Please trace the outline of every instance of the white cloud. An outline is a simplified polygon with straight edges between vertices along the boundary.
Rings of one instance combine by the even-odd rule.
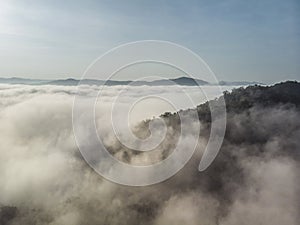
[[[229,115],[229,126],[234,133],[229,133],[219,156],[209,170],[200,174],[197,170],[201,149],[205,147],[207,128],[205,124],[198,151],[185,168],[168,181],[148,187],[136,188],[116,185],[105,180],[94,172],[82,158],[76,146],[72,129],[72,105],[76,91],[76,87],[46,86],[0,85],[0,100],[0,213],[2,206],[16,206],[18,212],[11,221],[12,224],[84,224],[179,224],[247,224],[252,223],[297,225],[297,218],[299,189],[298,160],[289,153],[291,149],[300,145],[297,135],[299,111],[287,108],[263,109],[254,108],[249,114]],[[178,96],[176,88],[150,87],[129,87],[130,91],[120,97],[121,106],[130,102],[138,96],[158,93],[168,96]],[[265,133],[271,136],[265,144],[236,144],[235,140],[248,135],[247,127],[252,127],[259,134]],[[102,110],[111,104],[113,95],[119,91],[121,87],[109,87],[104,93],[106,104],[99,106],[98,115],[100,129],[105,128],[105,117]],[[157,153],[135,155],[128,151],[129,162],[137,164],[157,161],[162,158],[161,152]],[[127,151],[115,142],[114,136],[109,133],[105,142],[120,159],[124,158],[123,153]],[[88,97],[97,94],[97,86],[86,86],[79,95]],[[156,104],[152,103],[137,109],[135,116],[141,116]],[[186,87],[187,93],[197,96],[197,89]],[[154,111],[159,114],[165,110],[164,105]],[[170,142],[162,147],[170,150]],[[183,107],[191,107],[185,102],[181,102]],[[185,143],[189,145],[188,134]],[[250,138],[255,139],[255,134]],[[249,157],[248,152],[252,152]]]

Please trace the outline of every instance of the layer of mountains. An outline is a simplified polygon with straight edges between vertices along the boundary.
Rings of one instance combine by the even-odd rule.
[[[15,77],[10,78],[0,78],[0,83],[11,84],[15,84],[38,85],[56,85],[71,86],[75,86],[79,84],[88,85],[104,85],[111,86],[120,85],[143,86],[143,85],[150,86],[157,86],[178,85],[187,86],[210,85],[216,85],[203,80],[190,78],[191,77],[182,77],[171,79],[162,79],[150,81],[134,81],[128,80],[124,81],[116,80],[108,80],[108,81],[93,79],[85,79],[81,80],[70,78],[66,79],[52,80],[30,79],[21,78]],[[220,81],[217,85],[227,86],[244,86],[248,85],[263,84],[258,82],[238,81],[231,82],[225,81]]]

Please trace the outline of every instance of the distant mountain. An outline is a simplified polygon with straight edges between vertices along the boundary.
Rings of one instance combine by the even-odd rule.
[[[56,80],[48,82],[47,84],[58,85],[62,85],[71,86],[80,84],[93,85],[105,85],[103,84],[110,86],[121,85],[125,85],[140,86],[144,85],[149,86],[162,86],[178,84],[178,85],[187,86],[208,85],[210,85],[210,83],[203,80],[195,79],[187,77],[178,77],[180,78],[170,79],[165,79],[150,81],[129,81],[131,80],[125,81],[109,80],[107,81],[91,79],[84,79],[81,81],[74,79]]]
[[[92,85],[107,85],[109,86],[122,85],[143,86],[141,85],[153,86],[174,85],[174,83],[179,85],[188,86],[206,85],[210,85],[210,83],[203,80],[186,77],[181,77],[173,79],[165,79],[150,81],[124,81],[110,80],[106,81],[94,79],[85,79],[81,80],[71,78],[58,80],[51,80],[29,79],[13,77],[11,78],[0,78],[0,83],[13,84],[17,84],[40,85],[56,85],[75,86],[79,84]]]
[[[195,79],[187,77],[179,77],[181,78],[171,79],[171,81],[175,82],[175,83],[180,85],[191,86],[206,85],[210,85],[210,83],[206,81],[198,79]]]
[[[219,85],[224,86],[244,86],[248,85],[246,86],[251,85],[264,85],[264,83],[257,82],[253,81],[221,81],[220,80]]]
[[[10,78],[0,78],[0,83],[13,84],[28,84],[32,85],[37,84],[45,83],[49,82],[49,80],[33,79],[20,78],[16,77],[12,77]]]
[[[120,85],[143,86],[143,85],[150,86],[168,86],[176,84],[182,86],[215,85],[204,80],[189,78],[191,77],[182,77],[171,79],[163,79],[151,81],[133,81],[129,80],[125,81],[111,80],[106,81],[102,80],[92,79],[86,79],[80,80],[71,78],[65,79],[53,80],[31,79],[13,77],[11,78],[0,78],[0,83],[13,84],[41,85],[56,85],[71,86],[75,86],[79,84],[90,85],[104,85],[111,86]],[[262,85],[262,83],[257,82],[237,81],[233,82],[225,81],[220,81],[218,85],[227,86],[242,86],[258,84]]]
[[[75,86],[78,85],[79,81],[79,80],[74,79],[70,78],[68,79],[60,80],[56,80],[50,81],[44,84],[55,85],[71,86]]]
[[[54,80],[47,83],[45,84],[54,85],[60,85],[71,86],[75,86],[79,84],[84,85],[105,85],[109,86],[122,85],[127,85],[132,81],[120,81],[110,80],[106,81],[93,79],[86,79],[80,80],[69,78],[70,79],[58,80]]]

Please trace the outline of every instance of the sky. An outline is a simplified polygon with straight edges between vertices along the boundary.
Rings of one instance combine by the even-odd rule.
[[[269,83],[290,79],[295,80],[300,80],[300,2],[296,0],[264,0],[242,1],[235,0],[219,1],[177,1],[156,0],[150,1],[137,0],[125,1],[110,1],[106,0],[94,1],[58,1],[54,0],[34,1],[8,0],[0,2],[0,77],[21,77],[47,79],[80,78],[88,66],[98,57],[116,46],[130,42],[142,40],[163,40],[173,42],[186,47],[199,55],[211,68],[219,80],[236,80],[257,81]]]

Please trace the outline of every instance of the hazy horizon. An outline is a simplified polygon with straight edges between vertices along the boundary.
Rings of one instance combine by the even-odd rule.
[[[72,79],[77,80],[81,80],[81,78],[71,77],[55,78],[51,78],[51,79],[46,77],[42,78],[32,78],[23,76],[14,76],[10,77],[0,76],[0,78],[7,79],[15,79],[13,78],[22,79],[35,80],[48,81],[65,80]],[[156,76],[151,77],[149,80],[146,81],[153,81],[167,79],[173,79],[186,78],[190,78],[189,76],[185,76],[183,73],[182,75],[176,76],[167,75],[163,77],[162,75],[161,79],[157,78],[153,78]],[[219,81],[236,82],[256,82],[258,81],[252,80],[221,80]],[[134,81],[136,80],[126,79],[111,79],[109,80],[116,81]],[[95,80],[102,80],[100,76],[99,79],[95,78]],[[268,84],[266,83],[258,82],[259,83],[264,84]],[[267,83],[269,84],[272,84],[277,82],[273,82],[271,83]],[[282,80],[281,82],[288,81],[286,80]],[[83,78],[83,80],[85,79],[87,78]],[[202,80],[205,81],[207,80]],[[142,75],[141,77],[143,77]],[[89,79],[88,77],[87,79]]]
[[[300,24],[299,15],[300,4],[297,0],[279,1],[260,1],[242,2],[234,0],[226,1],[191,1],[187,2],[175,1],[132,1],[128,2],[120,1],[63,1],[24,1],[13,0],[0,2],[0,55],[2,59],[0,63],[0,77],[21,77],[39,79],[64,79],[69,77],[80,78],[85,70],[95,59],[109,50],[119,45],[140,40],[161,40],[170,41],[189,48],[205,60],[215,73],[218,79],[231,81],[240,80],[270,83],[286,80],[299,80],[300,35],[299,30]],[[128,79],[138,78],[128,74]]]

